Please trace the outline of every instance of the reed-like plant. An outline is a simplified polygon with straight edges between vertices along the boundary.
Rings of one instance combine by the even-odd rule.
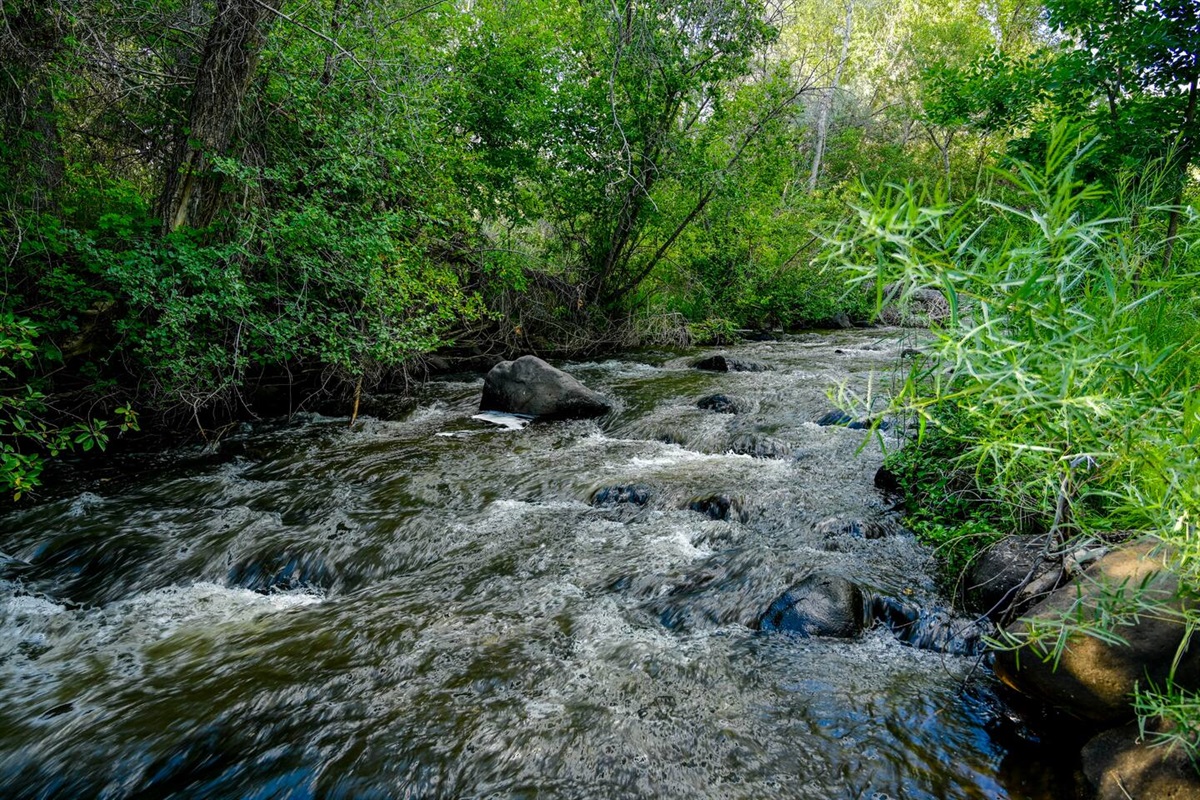
[[[1042,164],[1015,162],[996,172],[990,194],[950,205],[934,187],[912,184],[863,191],[855,218],[828,239],[830,260],[850,271],[852,283],[873,286],[878,307],[899,290],[901,301],[919,290],[935,288],[948,300],[949,318],[935,327],[891,399],[892,413],[913,419],[917,436],[911,459],[932,445],[955,455],[946,467],[969,477],[970,493],[997,529],[1041,529],[1062,546],[1081,537],[1154,536],[1164,543],[1184,594],[1195,597],[1200,573],[1200,385],[1200,283],[1197,279],[1200,231],[1194,207],[1174,243],[1174,266],[1167,272],[1161,267],[1166,211],[1147,202],[1170,171],[1168,164],[1154,165],[1110,193],[1081,179],[1079,165],[1091,145],[1076,127],[1056,125]],[[1198,605],[1132,592],[1132,602],[1111,603],[1110,613],[1067,619],[1032,630],[1034,651],[1056,660],[1071,637],[1085,634],[1118,642],[1140,615],[1167,614],[1183,623],[1188,636],[1200,620]],[[1138,690],[1138,713],[1172,721],[1165,739],[1199,752],[1200,708],[1195,695],[1169,683]]]

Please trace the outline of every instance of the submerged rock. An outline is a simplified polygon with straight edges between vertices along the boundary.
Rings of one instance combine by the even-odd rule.
[[[705,515],[714,520],[745,521],[746,517],[739,499],[723,495],[709,495],[709,496],[693,498],[687,505],[688,509]]]
[[[891,423],[886,420],[867,419],[857,420],[846,412],[835,408],[818,419],[815,423],[823,427],[845,427],[852,430],[863,430],[875,428],[881,431],[886,431],[891,427]]]
[[[230,569],[227,578],[228,583],[265,594],[275,591],[308,588],[330,589],[336,581],[336,576],[323,557],[317,554],[281,553],[269,553],[248,559]]]
[[[1167,569],[1167,556],[1151,542],[1145,542],[1106,555],[1074,581],[1056,591],[1032,609],[1027,617],[1007,627],[1007,634],[1023,644],[1017,649],[996,653],[995,672],[1011,687],[1080,718],[1115,724],[1133,718],[1132,695],[1135,684],[1162,684],[1172,669],[1186,631],[1180,622],[1145,613],[1114,630],[1126,643],[1110,643],[1081,633],[1070,636],[1056,665],[1045,644],[1029,643],[1030,623],[1060,624],[1064,620],[1087,623],[1094,622],[1101,613],[1110,614],[1116,598],[1128,609],[1135,595],[1179,610],[1187,601],[1179,597],[1179,579]],[[1192,646],[1183,653],[1174,675],[1177,684],[1186,688],[1200,687],[1200,647]]]
[[[512,361],[504,361],[494,366],[487,374],[480,404],[480,411],[494,410],[545,419],[589,418],[603,415],[612,409],[611,403],[600,394],[588,388],[574,378],[537,357],[528,355]]]
[[[792,446],[787,443],[775,438],[752,433],[746,433],[735,438],[729,447],[732,452],[741,455],[746,455],[756,458],[788,458],[792,453]]]
[[[742,410],[739,404],[733,399],[723,394],[713,394],[701,398],[697,403],[698,409],[713,411],[718,413],[737,414]]]
[[[825,537],[845,536],[864,539],[881,539],[896,531],[896,525],[887,525],[877,520],[865,520],[853,518],[832,517],[817,523],[813,531]]]
[[[942,608],[926,609],[916,604],[887,596],[876,596],[871,599],[870,608],[872,619],[885,627],[901,642],[919,649],[958,655],[975,655],[983,650],[983,638],[989,631],[988,627],[979,624],[974,620],[957,618]]]
[[[757,626],[760,631],[793,633],[805,636],[821,636],[845,638],[855,637],[862,631],[864,623],[864,599],[862,591],[850,581],[837,576],[819,574],[810,576],[792,587],[773,602],[758,620]]]
[[[825,414],[816,421],[816,424],[824,427],[833,426],[843,426],[847,425],[853,421],[853,417],[844,411],[835,409]]]
[[[768,371],[769,367],[761,363],[730,358],[723,355],[715,355],[695,361],[692,365],[695,369],[718,372],[757,372]]]
[[[1096,800],[1126,800],[1130,798],[1152,800],[1189,800],[1200,797],[1200,775],[1182,747],[1151,747],[1139,740],[1138,725],[1132,724],[1101,733],[1086,744],[1082,752],[1082,767],[1085,775],[1096,792]]]
[[[644,506],[649,502],[652,493],[648,487],[641,485],[618,485],[599,489],[593,493],[590,504],[595,507],[609,507],[619,505],[627,505]]]

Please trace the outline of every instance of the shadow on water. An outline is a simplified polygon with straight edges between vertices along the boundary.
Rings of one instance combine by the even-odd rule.
[[[903,344],[893,333],[843,332],[726,348],[731,357],[767,365],[767,371],[711,373],[689,367],[698,354],[664,354],[566,366],[573,374],[617,400],[606,419],[505,429],[474,418],[481,380],[468,377],[431,384],[393,419],[320,417],[243,429],[210,452],[125,460],[126,475],[0,518],[0,796],[8,798],[780,797],[827,798],[1059,798],[1073,796],[1074,750],[1013,716],[985,669],[945,632],[960,622],[942,610],[930,560],[872,486],[881,444],[843,426],[816,424],[832,408],[826,393],[843,383],[863,397],[885,392]],[[760,616],[791,587],[815,574],[862,588],[863,631],[847,640],[756,631]],[[890,447],[902,441],[895,429],[881,434]]]

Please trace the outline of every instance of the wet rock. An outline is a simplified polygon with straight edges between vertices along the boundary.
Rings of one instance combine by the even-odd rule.
[[[890,423],[886,420],[877,421],[872,418],[857,420],[844,411],[836,409],[827,413],[818,419],[815,423],[823,427],[829,427],[833,426],[844,427],[853,430],[863,430],[875,427],[883,431],[890,429]]]
[[[368,416],[390,421],[404,419],[416,408],[416,399],[410,396],[389,393],[369,394],[364,393],[360,400],[359,411],[359,416]],[[346,413],[347,408],[343,407],[340,413]],[[349,405],[349,409],[353,408],[352,400]]]
[[[746,433],[735,438],[729,447],[731,451],[740,455],[748,455],[755,458],[788,458],[792,453],[792,448],[790,444],[774,438],[752,433]]]
[[[820,636],[850,638],[857,636],[862,630],[864,622],[864,595],[855,584],[841,577],[829,575],[812,575],[795,585],[774,601],[758,620],[758,630],[770,632],[787,632],[807,636]]]
[[[1060,584],[1062,575],[1055,562],[1045,556],[1047,537],[1043,536],[1009,536],[991,545],[976,557],[967,570],[962,586],[963,598],[967,607],[994,620],[1009,619],[1022,613],[1044,598]]]
[[[840,426],[847,425],[853,421],[853,417],[841,410],[835,409],[825,414],[816,421],[816,424],[824,427],[833,426]]]
[[[309,588],[330,589],[335,581],[335,575],[319,554],[269,553],[248,559],[230,569],[227,578],[229,584],[265,594],[275,591]]]
[[[1153,747],[1138,742],[1139,731],[1135,723],[1101,733],[1086,744],[1082,752],[1082,766],[1084,774],[1096,792],[1096,800],[1191,800],[1200,797],[1200,774],[1191,762],[1183,748]]]
[[[527,355],[512,361],[500,362],[487,373],[480,405],[482,411],[493,410],[546,419],[590,418],[603,415],[611,410],[611,403],[601,395],[589,389],[573,377],[534,356]]]
[[[768,371],[769,367],[761,363],[729,358],[723,355],[714,355],[697,361],[692,364],[693,368],[706,371],[723,372],[757,372]]]
[[[739,499],[723,495],[711,495],[695,498],[688,502],[687,508],[705,515],[714,520],[745,521],[746,516]]]
[[[916,648],[936,652],[960,655],[975,655],[983,650],[983,637],[990,631],[973,620],[956,617],[943,608],[925,609],[918,605],[888,596],[875,596],[870,601],[871,618],[892,632],[899,641]]]
[[[713,411],[719,413],[736,414],[740,413],[742,409],[736,401],[724,394],[713,394],[701,398],[697,403],[697,407],[703,410]]]
[[[874,485],[883,494],[888,496],[899,497],[902,493],[902,485],[897,475],[886,467],[880,467],[876,472],[874,478]]]
[[[832,517],[817,523],[814,527],[814,532],[827,538],[837,536],[848,536],[853,538],[870,539],[880,539],[894,532],[894,528],[876,520],[866,520],[850,518]]]
[[[779,341],[779,337],[775,332],[764,330],[739,330],[738,334],[744,341],[755,342],[775,342]]]
[[[1109,643],[1080,634],[1070,636],[1056,667],[1045,645],[1028,642],[1029,624],[1025,618],[1005,628],[1008,634],[1024,644],[1018,649],[996,653],[995,672],[1011,687],[1075,716],[1101,722],[1120,723],[1133,717],[1131,698],[1135,683],[1162,683],[1170,672],[1184,636],[1184,626],[1173,620],[1143,613],[1133,624],[1120,625],[1115,632],[1126,640],[1125,644]],[[1091,623],[1099,616],[1101,598],[1118,596],[1128,600],[1139,594],[1143,600],[1181,608],[1186,601],[1179,598],[1179,579],[1166,568],[1166,555],[1151,542],[1146,541],[1106,555],[1081,575],[1031,609],[1026,618],[1056,624],[1067,615],[1074,620]],[[1174,677],[1178,685],[1188,688],[1200,687],[1200,646],[1194,645],[1183,653]]]
[[[623,589],[643,599],[642,608],[671,630],[681,631],[732,625],[756,626],[761,611],[781,589],[777,576],[780,566],[758,547],[728,549],[714,555],[682,575],[651,575],[632,579],[624,583]]]
[[[651,497],[651,491],[648,487],[641,485],[618,485],[599,489],[591,497],[590,504],[595,507],[610,507],[620,505],[646,506]]]

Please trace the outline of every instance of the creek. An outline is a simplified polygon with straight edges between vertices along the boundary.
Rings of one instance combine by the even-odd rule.
[[[1008,711],[986,666],[948,647],[918,648],[880,623],[849,640],[755,630],[757,618],[790,586],[812,574],[834,575],[933,615],[943,606],[931,553],[906,532],[873,482],[884,444],[895,447],[901,435],[817,425],[839,385],[866,404],[886,394],[907,343],[896,330],[804,334],[720,350],[770,367],[766,372],[709,373],[690,368],[700,352],[641,353],[562,367],[618,404],[601,420],[546,423],[475,419],[483,378],[469,374],[432,381],[386,419],[304,416],[247,426],[212,447],[114,457],[103,474],[84,474],[54,498],[0,517],[0,798],[399,798],[404,797],[1042,799],[1072,796],[1072,763]],[[737,415],[699,409],[696,400],[717,391],[737,401]],[[638,502],[594,503],[598,491],[635,486]]]

